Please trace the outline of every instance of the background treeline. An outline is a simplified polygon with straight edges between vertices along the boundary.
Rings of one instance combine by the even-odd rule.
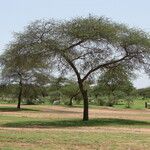
[[[123,81],[119,80],[117,84],[115,79],[115,83],[109,84],[110,80],[114,80],[113,79],[103,74],[99,77],[97,84],[94,84],[90,81],[86,83],[86,86],[89,92],[89,102],[91,105],[106,106],[112,106],[116,105],[125,104],[125,107],[130,107],[134,104],[134,100],[144,101],[148,101],[150,98],[150,88],[137,89],[135,88],[130,80]],[[78,105],[82,104],[83,103],[81,94],[80,93],[77,85],[75,81],[69,80],[65,78],[54,78],[50,81],[48,85],[44,86],[39,86],[31,84],[24,84],[23,86],[22,97],[22,103],[25,104],[52,104],[56,105],[61,104],[69,106]],[[0,88],[0,103],[17,103],[18,102],[19,86],[18,84],[10,84],[6,85],[1,85]]]
[[[146,88],[138,89],[138,94],[144,98],[142,99],[149,98],[150,98],[150,87]]]

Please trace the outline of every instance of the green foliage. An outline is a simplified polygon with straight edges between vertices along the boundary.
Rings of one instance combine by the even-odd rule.
[[[127,97],[125,98],[126,104],[126,108],[130,108],[131,106],[132,104],[133,106],[133,97]]]
[[[52,105],[53,103],[53,102],[57,100],[61,100],[62,96],[62,93],[59,91],[53,91],[49,93],[49,101]]]
[[[65,78],[60,76],[60,77],[55,78],[57,77],[53,77],[50,81],[49,91],[51,91],[60,90],[63,85],[68,82],[68,79]]]
[[[23,102],[28,105],[34,105],[37,104],[35,105],[39,104],[43,104],[44,102],[45,101],[41,98],[38,98],[34,99],[25,99]]]
[[[61,91],[63,95],[65,98],[69,98],[69,101],[68,102],[64,102],[67,104],[72,106],[73,104],[73,98],[75,100],[79,94],[80,94],[79,89],[77,84],[73,82],[70,82],[68,83],[61,88]]]
[[[132,96],[136,95],[136,90],[133,86],[133,85],[130,80],[131,76],[133,76],[130,71],[125,68],[124,66],[120,65],[113,67],[103,72],[100,77],[98,81],[98,85],[97,86],[93,88],[93,93],[95,96],[95,98],[99,97],[99,104],[108,105],[108,106],[112,106],[116,103],[118,99],[126,99],[126,97]],[[101,100],[104,99],[101,97],[105,96],[105,100]]]
[[[150,98],[150,87],[146,88],[140,89],[138,89],[138,94],[144,98]]]
[[[70,36],[71,38],[86,39],[90,39],[95,40],[99,39],[103,37],[105,39],[114,40],[115,35],[117,31],[115,24],[108,19],[103,17],[98,18],[93,16],[90,16],[86,18],[79,17],[74,19],[69,22],[68,22],[62,27],[67,29],[66,32],[66,34]]]

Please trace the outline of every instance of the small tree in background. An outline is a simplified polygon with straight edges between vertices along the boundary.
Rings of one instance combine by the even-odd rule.
[[[129,97],[131,94],[133,90],[135,90],[135,88],[133,86],[133,85],[130,80],[133,75],[129,70],[124,67],[126,66],[119,65],[117,66],[115,66],[109,69],[108,69],[102,73],[99,79],[98,83],[97,92],[98,92],[102,95],[108,96],[108,105],[111,106],[117,103],[118,96],[121,98],[125,98],[127,96]],[[122,93],[122,95],[118,95],[118,92],[121,93]]]
[[[37,80],[39,83],[43,81],[42,77],[44,77],[44,72],[40,73],[42,69],[43,69],[48,66],[47,65],[41,58],[41,55],[40,57],[37,55],[32,55],[32,56],[27,53],[26,52],[26,45],[23,45],[23,43],[21,41],[17,40],[14,42],[10,43],[10,44],[7,49],[1,57],[2,73],[3,80],[5,83],[6,84],[17,84],[18,86],[18,101],[17,108],[20,109],[21,99],[22,101],[23,87],[24,85],[37,83]]]
[[[69,100],[68,105],[71,106],[73,105],[73,99],[75,99],[80,93],[78,86],[75,82],[70,82],[68,83],[62,87],[61,91],[63,95],[69,98]]]

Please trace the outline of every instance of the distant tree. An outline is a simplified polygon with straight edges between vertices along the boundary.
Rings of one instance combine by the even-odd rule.
[[[16,87],[17,86],[13,85],[1,84],[0,87],[0,96],[1,100],[6,100],[6,98],[12,98],[10,97],[14,98],[15,97]]]
[[[50,82],[50,86],[51,90],[56,91],[56,90],[60,90],[65,83],[68,82],[68,79],[65,78],[60,76],[61,77],[53,77]]]
[[[2,73],[3,80],[5,83],[6,84],[17,84],[18,86],[18,101],[17,108],[20,109],[20,107],[23,91],[23,85],[32,84],[36,83],[37,81],[40,83],[39,81],[43,82],[41,78],[45,75],[44,74],[40,75],[40,70],[47,66],[46,65],[41,58],[41,56],[40,55],[40,59],[38,55],[33,55],[31,56],[25,52],[26,50],[26,45],[22,45],[24,44],[18,40],[14,41],[16,42],[11,42],[7,49],[1,57]]]
[[[132,75],[129,71],[129,70],[124,67],[126,66],[118,65],[119,66],[110,68],[102,73],[98,82],[99,92],[104,95],[108,95],[112,100],[110,100],[110,102],[112,101],[112,104],[115,103],[116,96],[116,92],[119,91],[123,92],[127,95],[131,95],[130,94],[133,90],[134,88],[130,80],[131,79],[131,75]]]
[[[125,97],[133,95],[133,91],[135,91],[136,90],[133,85],[131,81],[131,78],[136,76],[129,70],[125,66],[120,65],[107,69],[103,72],[99,78],[97,86],[96,85],[93,89],[93,93],[97,99],[98,96],[106,96],[108,97],[108,101],[107,105],[111,105],[110,106],[114,105],[117,101],[118,99],[123,98],[125,99]]]
[[[145,88],[139,89],[138,90],[138,94],[144,98],[142,99],[146,98],[150,98],[150,87]]]
[[[50,83],[50,81],[51,77],[44,75],[46,74],[39,73],[35,73],[34,75],[34,79],[32,79],[32,82],[27,83],[23,85],[23,90],[22,97],[26,99],[27,99],[27,103],[29,104],[40,103],[38,98],[40,97],[44,97],[48,95],[48,94],[47,90],[45,86],[46,86],[46,84]],[[35,100],[38,99],[37,101]]]
[[[73,104],[73,99],[77,97],[80,93],[79,87],[78,87],[77,83],[73,82],[70,81],[70,82],[63,86],[61,89],[62,94],[70,99],[68,105],[72,106]]]

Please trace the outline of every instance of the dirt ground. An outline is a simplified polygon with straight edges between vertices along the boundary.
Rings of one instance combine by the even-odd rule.
[[[36,109],[40,111],[25,111],[27,112],[21,111],[14,111],[8,112],[6,111],[0,112],[1,115],[11,115],[19,117],[25,117],[41,119],[43,118],[48,119],[52,119],[81,118],[82,120],[82,113],[83,109],[81,108],[75,108],[59,106],[49,106],[41,105],[29,106],[25,105],[21,107],[23,108]],[[139,110],[121,109],[117,109],[111,108],[105,107],[107,108],[94,109],[90,108],[89,111],[90,118],[112,118],[137,120],[141,120],[146,121],[150,120],[150,110],[146,109],[144,110]],[[150,128],[138,128],[122,127],[124,128],[118,127],[120,128],[116,127],[68,127],[64,129],[63,127],[58,129],[59,128],[52,127],[54,128],[44,129],[45,130],[54,130],[52,131],[58,130],[62,131],[66,130],[70,132],[78,131],[79,132],[88,132],[90,129],[90,132],[121,132],[129,133],[133,132],[138,133],[143,133],[150,134]],[[7,129],[16,130],[43,130],[39,128],[30,129],[28,128],[8,128],[7,126]],[[11,106],[9,105],[1,104],[0,106]],[[0,131],[1,130],[5,129],[5,127],[0,127]],[[15,107],[17,107],[14,105],[10,105]]]

